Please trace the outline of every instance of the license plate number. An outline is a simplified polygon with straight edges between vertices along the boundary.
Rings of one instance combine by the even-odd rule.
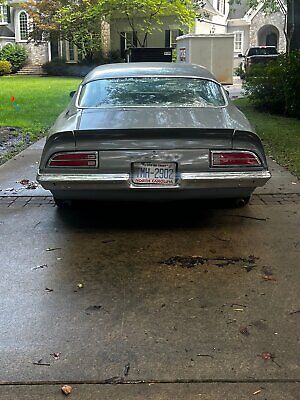
[[[144,184],[163,185],[174,186],[176,183],[176,163],[133,163],[133,175],[132,180],[134,184]]]

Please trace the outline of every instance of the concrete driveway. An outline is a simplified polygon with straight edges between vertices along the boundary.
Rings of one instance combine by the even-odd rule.
[[[271,162],[274,177],[268,185],[254,195],[250,206],[243,209],[229,209],[218,203],[184,203],[161,205],[97,205],[58,212],[48,192],[39,189],[28,190],[16,181],[34,178],[42,144],[39,142],[0,168],[0,274],[0,348],[1,352],[0,375],[0,399],[59,399],[64,397],[60,390],[63,383],[73,386],[72,399],[203,399],[211,400],[246,399],[290,400],[299,398],[299,343],[300,313],[299,294],[300,260],[299,222],[300,182],[284,169]]]

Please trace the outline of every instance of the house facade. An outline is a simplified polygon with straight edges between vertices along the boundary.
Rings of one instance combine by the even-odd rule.
[[[205,7],[201,8],[192,33],[201,34],[224,34],[229,33],[234,34],[234,63],[236,67],[239,63],[238,53],[245,53],[247,47],[261,45],[275,45],[279,51],[285,51],[284,25],[285,17],[283,13],[279,11],[271,14],[265,14],[262,3],[256,8],[248,9],[247,0],[241,0],[240,4],[230,5],[228,0],[206,0]],[[18,43],[27,48],[29,55],[28,63],[34,65],[40,65],[56,57],[65,58],[67,62],[74,63],[78,61],[77,47],[66,41],[60,41],[44,42],[37,45],[28,42],[30,24],[28,15],[22,7],[22,0],[8,0],[6,4],[0,5],[0,47],[8,43]],[[103,33],[104,45],[106,50],[121,51],[122,57],[130,46],[139,46],[139,42],[143,35],[143,32],[133,32],[126,19],[118,19],[100,28]],[[154,29],[152,34],[148,36],[145,43],[146,47],[176,47],[176,38],[186,31],[183,27],[178,25],[173,17],[166,17],[161,25]]]
[[[43,42],[36,44],[28,41],[29,35],[30,23],[28,14],[22,7],[23,0],[10,0],[5,3],[0,5],[0,48],[10,43],[16,43],[24,46],[27,50],[29,55],[28,60],[28,65],[41,65],[56,57],[64,58],[69,62],[77,62],[78,59],[76,47],[71,45],[68,41],[63,41]]]

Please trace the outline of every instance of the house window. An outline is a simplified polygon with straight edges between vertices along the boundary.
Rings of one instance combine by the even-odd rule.
[[[177,41],[176,43],[176,41],[177,37],[182,35],[183,34],[181,30],[179,29],[174,29],[172,30],[165,30],[165,47],[169,47],[176,48]]]
[[[20,40],[24,40],[22,41],[28,40],[28,17],[26,13],[27,12],[22,11],[19,15],[19,24]]]
[[[243,32],[235,32],[234,35],[234,52],[242,52],[243,46]]]
[[[217,9],[220,13],[225,14],[225,0],[217,0]]]
[[[66,58],[68,62],[75,62],[77,61],[76,56],[76,48],[72,41],[68,42],[67,51],[67,56]]]
[[[135,31],[132,31],[128,32],[121,32],[120,35],[120,48],[121,56],[124,57],[125,53],[126,50],[132,47],[137,47],[137,32]]]
[[[7,24],[9,21],[9,7],[6,5],[0,5],[0,24]]]

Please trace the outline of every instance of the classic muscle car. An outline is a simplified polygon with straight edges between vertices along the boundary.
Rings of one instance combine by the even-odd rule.
[[[270,177],[262,143],[246,118],[231,101],[225,90],[205,68],[196,65],[179,63],[129,63],[98,66],[83,80],[67,108],[59,117],[49,132],[40,163],[37,179],[44,188],[51,191],[58,206],[77,199],[124,200],[136,200],[208,198],[232,198],[238,206],[246,204],[255,188],[264,185]]]

